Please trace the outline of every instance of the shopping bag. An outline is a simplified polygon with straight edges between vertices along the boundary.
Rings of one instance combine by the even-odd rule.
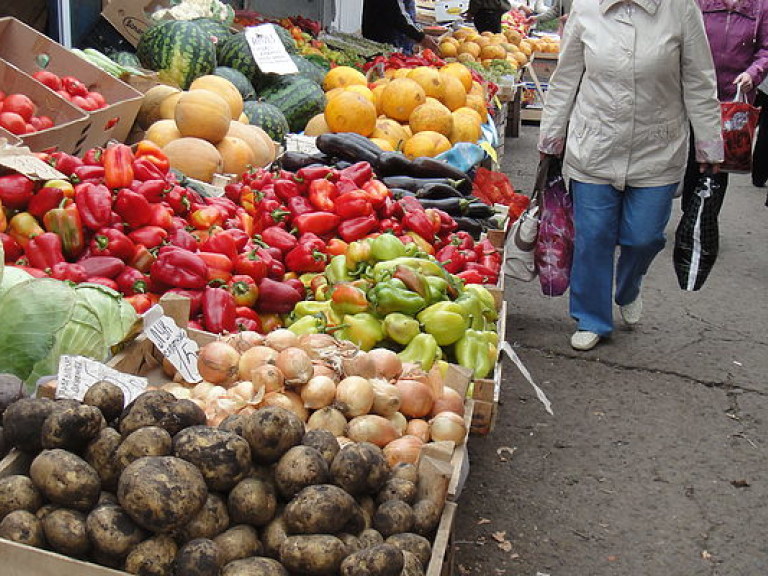
[[[528,205],[521,215],[513,223],[509,231],[505,245],[505,252],[504,273],[513,278],[528,282],[532,281],[537,275],[534,253],[539,229],[539,203],[542,190],[546,184],[549,163],[541,161],[539,165],[533,192]]]
[[[573,253],[574,230],[572,200],[562,176],[560,160],[555,157],[547,156],[540,163],[548,163],[546,182],[541,191],[540,202],[539,228],[534,253],[535,262],[543,294],[549,296],[559,296],[565,293],[569,287]]]
[[[760,109],[749,104],[739,86],[733,102],[721,102],[722,130],[725,153],[724,160],[720,170],[731,172],[747,173],[751,172],[753,143],[758,122]]]
[[[718,215],[724,199],[724,188],[710,176],[704,173],[700,178],[694,191],[683,199],[683,213],[676,230],[673,254],[673,262],[680,288],[687,291],[696,291],[702,287],[715,263],[719,248],[719,236]]]

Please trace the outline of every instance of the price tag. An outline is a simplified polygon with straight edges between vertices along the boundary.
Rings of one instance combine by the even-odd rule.
[[[316,145],[316,137],[294,134],[288,134],[286,137],[286,150],[292,152],[296,152],[308,154],[317,154],[319,151]]]
[[[258,26],[246,27],[244,33],[256,63],[262,73],[273,73],[281,75],[298,73],[298,69],[286,50],[272,24],[264,24]]]
[[[27,147],[0,147],[0,166],[11,169],[33,180],[43,180],[66,179],[66,176],[45,162],[33,155]]]
[[[60,357],[55,398],[75,399],[82,401],[87,390],[96,383],[103,380],[118,386],[123,391],[126,404],[130,403],[146,389],[148,383],[146,378],[131,375],[120,372],[87,357],[70,355],[64,355]]]
[[[189,338],[185,330],[177,326],[175,322],[167,316],[163,315],[156,317],[145,315],[145,333],[147,337],[178,371],[183,379],[190,384],[202,381],[197,366],[199,348],[198,344]]]

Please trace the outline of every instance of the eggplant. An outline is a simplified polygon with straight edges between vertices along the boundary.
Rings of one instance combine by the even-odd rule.
[[[407,176],[390,176],[382,178],[382,182],[389,188],[399,188],[411,190],[417,192],[429,184],[439,184],[457,189],[458,182],[449,179],[441,178],[418,178]]]
[[[338,170],[343,170],[353,165],[353,162],[351,162],[347,160],[338,160],[332,165]]]
[[[458,168],[444,161],[429,157],[418,157],[411,161],[411,170],[410,175],[417,177],[432,178],[447,178],[455,180],[467,180],[467,174]]]
[[[406,196],[417,197],[417,193],[410,190],[403,189],[399,188],[390,188],[390,191],[393,195],[395,199],[399,199]]]
[[[279,160],[281,167],[285,170],[293,172],[310,165],[316,163],[316,160],[309,154],[298,152],[292,152],[288,151],[281,156]]]
[[[385,151],[380,154],[376,168],[377,174],[381,177],[409,174],[411,168],[411,163],[409,159],[400,152],[395,152]]]
[[[492,218],[496,213],[493,207],[479,201],[472,201],[466,206],[465,214],[470,217],[477,218]]]
[[[419,190],[416,194],[418,198],[431,199],[451,198],[455,197],[463,199],[464,195],[454,187],[445,184],[435,183],[427,184]]]
[[[438,209],[443,211],[452,216],[461,216],[470,202],[464,198],[454,197],[449,198],[431,199],[419,198],[419,201],[425,209]]]
[[[465,216],[454,217],[454,219],[458,225],[458,229],[468,232],[474,239],[478,240],[485,228],[481,220]]]
[[[379,155],[381,151],[376,145],[366,138],[359,135],[354,135],[369,143],[370,147],[362,142],[357,138],[353,138],[351,133],[328,133],[319,135],[316,140],[316,145],[320,151],[330,156],[334,156],[352,162],[364,161],[369,162],[373,167],[377,164]],[[372,146],[376,151],[372,150]]]

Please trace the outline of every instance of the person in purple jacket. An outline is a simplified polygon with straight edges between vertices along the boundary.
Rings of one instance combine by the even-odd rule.
[[[733,101],[739,88],[749,102],[753,103],[757,95],[757,87],[768,74],[768,0],[697,0],[703,15],[704,22],[715,66],[717,80],[718,98],[721,102]],[[694,191],[699,176],[699,167],[693,156],[692,147],[683,184],[683,198]],[[713,176],[721,184],[724,194],[728,181],[728,174],[722,171]]]

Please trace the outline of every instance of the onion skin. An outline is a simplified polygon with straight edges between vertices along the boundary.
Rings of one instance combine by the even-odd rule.
[[[339,374],[330,366],[323,362],[319,362],[315,361],[313,364],[313,377],[322,376],[326,376],[332,379],[337,384],[340,380]]]
[[[299,344],[299,340],[298,336],[289,330],[281,328],[282,329],[277,329],[267,334],[264,341],[265,345],[279,352],[291,347],[297,347]]]
[[[203,379],[214,384],[230,383],[237,377],[240,358],[240,354],[232,346],[221,341],[214,341],[202,347],[199,352],[198,359],[198,369],[200,374]]]
[[[347,431],[348,422],[342,413],[337,409],[330,407],[326,407],[318,410],[312,413],[307,422],[306,430],[319,429],[327,430],[337,437],[344,436]]]
[[[430,435],[433,441],[451,441],[458,445],[464,444],[467,430],[464,419],[453,412],[446,411],[438,414],[430,421]]]
[[[356,376],[349,376],[337,384],[335,406],[349,419],[369,413],[374,401],[374,393],[373,388],[369,380]]]
[[[430,441],[430,427],[428,422],[422,419],[411,419],[407,424],[406,429],[404,434],[415,436],[425,443]]]
[[[405,379],[401,379],[395,382],[395,386],[399,389],[401,396],[401,402],[400,411],[408,418],[422,418],[429,415],[434,401],[432,391],[428,385],[415,380]]]
[[[420,439],[414,436],[406,435],[391,442],[383,448],[383,452],[389,466],[392,467],[399,463],[406,463],[417,464],[421,448],[424,444]]]
[[[298,340],[298,346],[307,352],[314,361],[322,358],[322,352],[330,351],[338,349],[338,342],[331,334],[302,334]]]
[[[358,376],[369,379],[376,377],[376,368],[374,363],[367,352],[360,351],[352,357],[342,357],[342,369],[345,376]]]
[[[243,331],[237,333],[228,335],[223,337],[222,340],[234,347],[241,354],[253,347],[263,345],[264,340],[264,336],[254,331]]]
[[[395,429],[392,423],[387,419],[381,416],[369,414],[353,418],[349,423],[347,435],[351,440],[358,442],[370,442],[382,448],[400,436]]]
[[[373,387],[374,395],[374,401],[370,412],[388,418],[399,411],[401,404],[401,395],[399,389],[395,386],[383,380],[374,379],[370,381]]]
[[[308,383],[301,388],[300,394],[306,408],[313,409],[320,409],[331,405],[335,399],[336,389],[336,384],[332,379],[326,376],[313,376]]]
[[[252,371],[261,366],[266,365],[275,365],[278,356],[278,352],[266,346],[256,346],[244,352],[240,358],[238,369],[241,380],[252,379]]]
[[[406,433],[408,421],[402,413],[398,411],[387,419],[392,423],[399,435],[405,435]]]
[[[462,417],[464,416],[464,398],[455,390],[447,386],[444,386],[440,397],[436,398],[431,411],[430,412],[430,417],[433,417],[441,412],[448,411],[453,412]]]
[[[296,347],[287,347],[278,354],[275,365],[283,374],[286,386],[300,386],[306,384],[312,377],[314,373],[314,369],[310,357],[303,349]]]
[[[368,356],[373,362],[376,372],[376,377],[385,379],[389,381],[397,379],[401,375],[403,367],[402,362],[395,352],[382,348],[377,348],[368,352]]]
[[[253,383],[256,391],[263,389],[265,393],[275,392],[283,389],[284,383],[284,379],[283,375],[277,367],[273,365],[266,364],[256,368],[251,371],[251,380]]]
[[[309,413],[304,406],[300,396],[294,392],[286,390],[282,392],[272,392],[265,395],[262,401],[262,406],[277,406],[290,411],[297,415],[302,421],[306,423],[309,417]]]

